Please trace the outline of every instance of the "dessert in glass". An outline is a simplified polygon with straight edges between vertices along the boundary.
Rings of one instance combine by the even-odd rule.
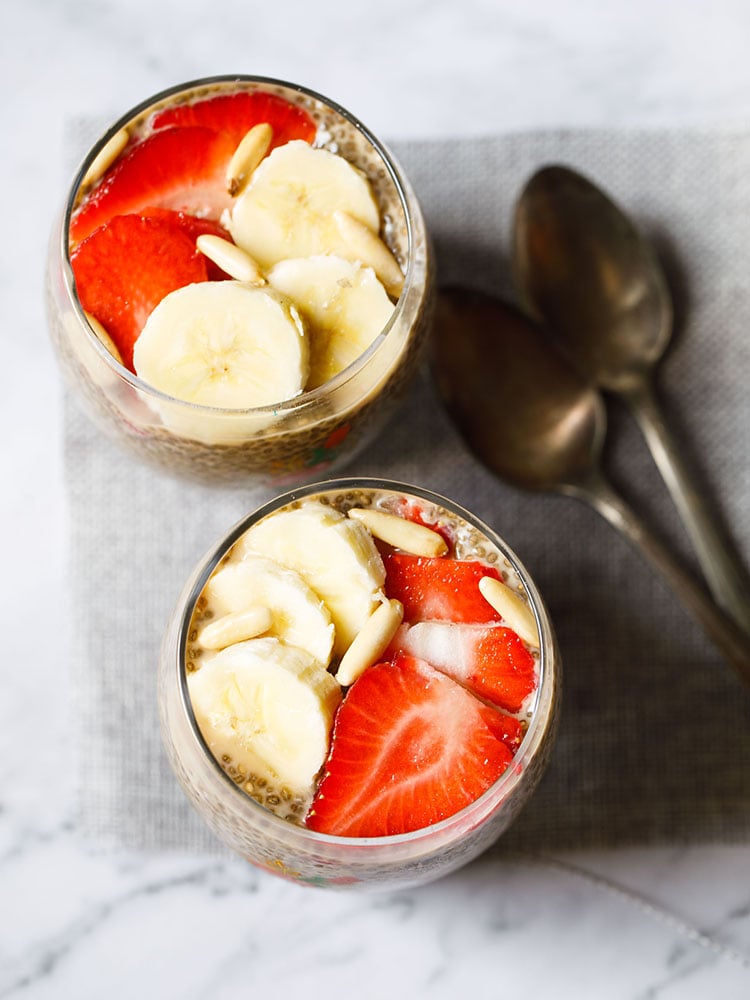
[[[342,107],[300,86],[259,77],[232,75],[180,85],[148,99],[115,122],[84,158],[51,241],[46,280],[47,309],[53,345],[70,385],[96,423],[135,454],[173,472],[216,484],[296,485],[329,473],[351,459],[379,431],[415,370],[426,337],[433,300],[433,272],[422,214],[408,181],[384,145]]]
[[[469,862],[496,840],[513,821],[539,781],[552,747],[560,688],[559,656],[550,619],[536,587],[514,552],[493,530],[450,500],[420,488],[391,481],[356,478],[313,483],[272,500],[234,526],[193,571],[178,600],[164,637],[159,672],[160,719],[168,759],[188,799],[220,840],[244,858],[270,872],[304,884],[334,887],[401,888],[431,881]]]

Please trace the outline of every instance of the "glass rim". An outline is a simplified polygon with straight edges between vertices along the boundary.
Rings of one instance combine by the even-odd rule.
[[[287,416],[295,414],[321,402],[354,379],[380,350],[399,319],[414,284],[415,237],[413,220],[415,216],[421,220],[421,211],[413,191],[400,166],[386,145],[371,132],[359,119],[337,102],[308,87],[271,77],[242,74],[222,74],[199,78],[166,88],[141,101],[123,114],[103,132],[81,161],[66,198],[60,234],[60,249],[64,285],[82,327],[95,351],[119,379],[145,396],[186,411],[226,418]],[[371,145],[382,161],[393,184],[403,212],[407,238],[407,260],[403,287],[389,320],[367,349],[345,368],[316,388],[301,392],[286,400],[249,408],[223,408],[182,400],[157,389],[121,364],[103,344],[86,319],[85,312],[78,297],[70,257],[69,228],[79,190],[86,172],[98,153],[117,132],[150,109],[180,94],[217,84],[229,86],[244,83],[284,88],[325,105],[345,120]]]
[[[278,495],[244,516],[230,528],[193,569],[193,583],[181,593],[176,610],[181,607],[176,646],[176,666],[180,706],[196,745],[223,786],[231,790],[239,807],[292,837],[310,845],[371,848],[413,845],[441,834],[447,835],[472,812],[479,812],[478,825],[495,809],[491,803],[497,796],[499,803],[522,780],[528,765],[541,749],[545,734],[554,717],[554,690],[558,683],[554,634],[548,611],[529,573],[513,549],[486,523],[454,501],[426,488],[378,477],[346,477],[310,483]],[[521,743],[503,774],[479,797],[457,812],[436,823],[406,833],[368,837],[356,837],[326,834],[289,822],[254,800],[238,786],[224,770],[207,745],[194,714],[187,684],[186,655],[189,626],[196,603],[213,570],[249,526],[276,510],[312,494],[354,489],[376,489],[414,496],[444,507],[484,534],[510,564],[524,586],[540,637],[539,658],[539,681],[529,722]]]

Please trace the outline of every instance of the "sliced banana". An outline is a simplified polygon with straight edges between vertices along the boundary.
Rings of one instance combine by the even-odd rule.
[[[339,656],[343,654],[384,597],[382,589],[385,581],[384,564],[369,532],[360,524],[347,518],[336,510],[315,500],[294,509],[278,512],[268,516],[249,528],[237,544],[237,553],[240,557],[259,553],[297,571],[323,601],[328,609],[335,627],[334,653]]]
[[[321,385],[358,358],[385,327],[395,308],[372,269],[333,255],[316,255],[311,257],[289,259],[277,263],[266,276],[269,284],[295,302],[310,329],[310,374],[306,388],[311,389]]]
[[[232,208],[228,224],[233,239],[266,269],[283,259],[310,256],[329,252],[346,256],[347,246],[334,219],[334,212],[339,210],[358,220],[375,233],[380,229],[379,209],[367,178],[342,157],[321,148],[314,148],[304,141],[294,140],[275,149],[261,162]]]
[[[289,644],[303,648],[325,666],[329,663],[334,643],[334,629],[329,612],[320,598],[297,572],[261,555],[246,555],[242,561],[231,561],[215,572],[206,585],[205,593],[210,605],[221,620],[226,615],[259,606],[269,609],[271,620],[267,628],[269,634]]]
[[[209,748],[218,761],[232,765],[240,775],[245,774],[250,779],[264,779],[280,789],[286,789],[293,795],[308,796],[327,755],[334,714],[341,700],[341,689],[337,682],[310,653],[274,638],[257,638],[230,646],[214,655],[204,666],[188,675],[188,688],[196,721]]]
[[[169,293],[152,312],[135,344],[134,365],[137,374],[155,388],[178,399],[210,407],[243,409],[275,403],[295,396],[302,390],[309,373],[308,338],[302,321],[294,305],[279,293],[234,281],[193,283]]]

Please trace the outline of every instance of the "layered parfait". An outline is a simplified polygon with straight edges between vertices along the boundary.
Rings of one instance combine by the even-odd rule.
[[[324,488],[277,506],[242,529],[202,575],[183,609],[182,642],[165,645],[172,693],[162,692],[163,723],[169,755],[187,793],[219,835],[251,860],[307,881],[391,879],[415,867],[430,877],[467,860],[503,831],[539,777],[554,708],[553,645],[542,604],[531,600],[528,583],[514,557],[465,512],[430,494],[367,484],[345,489]],[[352,845],[392,843],[417,839],[411,863],[368,866]],[[198,771],[186,763],[186,740],[211,760]],[[343,846],[341,856],[327,854],[327,838]],[[438,830],[436,844],[430,843],[430,830]]]
[[[58,354],[96,417],[128,445],[162,465],[215,482],[256,478],[270,482],[303,481],[350,458],[375,432],[413,369],[426,332],[431,285],[428,245],[419,208],[407,183],[383,146],[343,109],[304,89],[261,79],[232,77],[206,81],[173,90],[145,103],[120,121],[89,154],[76,181],[49,268],[49,314]]]

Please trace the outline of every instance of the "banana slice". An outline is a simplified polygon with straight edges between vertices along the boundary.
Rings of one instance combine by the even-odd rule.
[[[135,372],[154,388],[182,403],[161,399],[153,403],[165,425],[179,435],[210,444],[232,444],[244,441],[275,420],[273,414],[238,414],[233,411],[274,404],[293,397],[301,391],[309,374],[308,336],[295,305],[276,291],[234,281],[193,283],[168,294],[151,313],[134,347]],[[214,409],[200,411],[184,406],[184,402]]]
[[[288,645],[275,638],[266,637],[235,644],[215,654],[204,666],[188,675],[188,688],[196,721],[211,752],[226,767],[232,766],[234,773],[258,784],[268,781],[282,794],[285,790],[293,795],[308,796],[327,755],[333,716],[341,700],[341,688],[317,659],[303,649]]]
[[[316,255],[311,257],[284,260],[275,265],[266,277],[270,285],[294,301],[310,329],[310,372],[306,389],[316,388],[345,368],[361,355],[384,328],[394,311],[394,306],[372,269],[332,255]]]
[[[266,269],[283,259],[309,256],[329,252],[346,256],[347,245],[338,228],[333,213],[339,210],[358,220],[377,234],[380,224],[379,209],[367,178],[341,156],[299,140],[294,140],[274,149],[253,172],[251,180],[233,206],[228,223],[233,239]]]
[[[217,571],[206,584],[205,593],[219,620],[225,615],[259,606],[267,608],[272,617],[267,632],[291,645],[303,648],[325,666],[329,663],[334,643],[334,629],[329,612],[321,600],[297,572],[263,556],[248,555],[241,561],[231,561]]]
[[[193,283],[168,294],[152,312],[135,344],[134,363],[137,374],[155,388],[178,399],[210,407],[241,409],[271,404],[291,398],[300,392],[309,374],[308,342],[303,324],[293,304],[278,293],[233,281]]]
[[[341,656],[384,597],[382,589],[385,581],[384,564],[369,532],[359,523],[351,520],[329,506],[313,501],[295,509],[278,512],[268,516],[249,528],[237,544],[237,553],[241,558],[253,553],[259,553],[297,571],[323,601],[328,609],[335,627],[334,654]]]

